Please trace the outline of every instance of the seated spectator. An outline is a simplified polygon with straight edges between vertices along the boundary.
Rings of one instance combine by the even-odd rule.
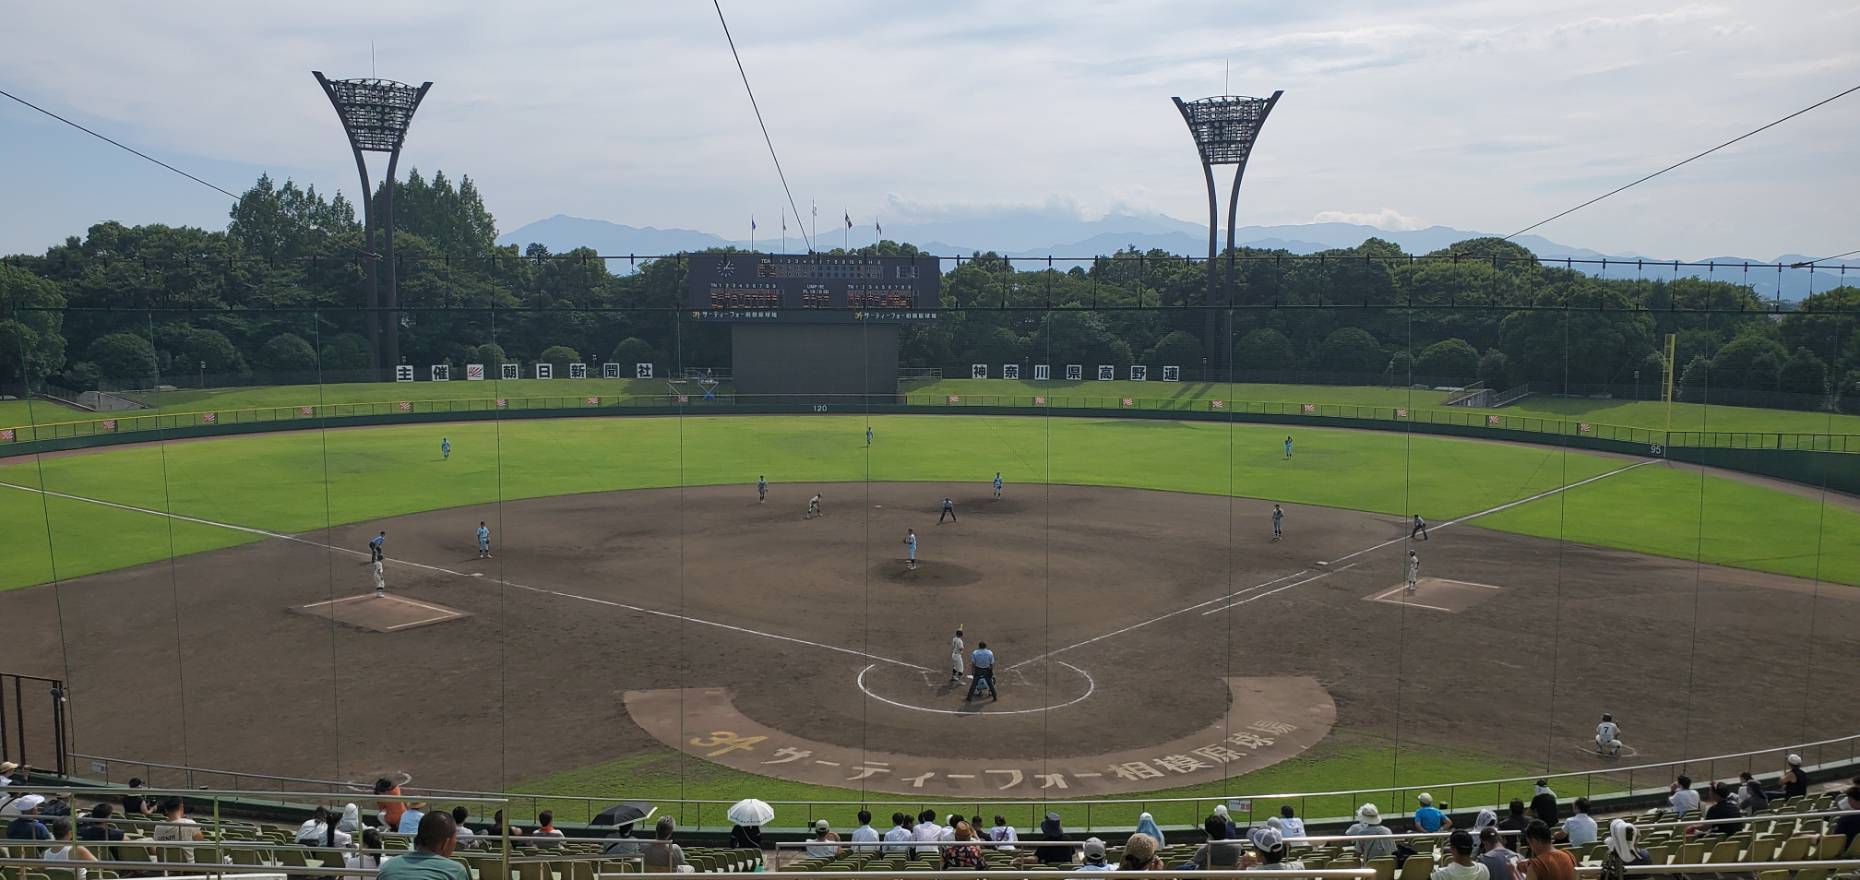
[[[539,826],[531,835],[533,845],[539,847],[560,847],[566,835],[561,831],[555,828],[553,824],[553,811],[545,810],[538,813],[537,817]]]
[[[1417,831],[1432,833],[1451,829],[1453,823],[1442,811],[1435,807],[1431,793],[1422,792],[1418,798],[1418,807],[1412,816]]]
[[[1280,830],[1272,828],[1256,830],[1251,839],[1257,851],[1244,856],[1242,867],[1261,870],[1304,870],[1304,864],[1298,860],[1286,861],[1288,849]]]
[[[1232,820],[1228,807],[1224,804],[1218,804],[1212,809],[1213,814],[1221,818],[1226,825],[1226,840],[1238,840],[1242,836],[1236,823]],[[1158,838],[1158,847],[1166,846],[1166,842]]]
[[[361,830],[362,852],[355,851],[353,847],[342,854],[345,867],[352,869],[372,870],[379,868],[381,860],[379,853],[383,846],[380,831],[372,826]],[[371,875],[345,875],[343,880],[367,880]]]
[[[641,840],[632,837],[633,823],[626,823],[616,826],[610,836],[610,842],[603,847],[603,852],[608,855],[624,857],[637,857],[641,851]]]
[[[1752,815],[1762,812],[1767,809],[1769,805],[1767,797],[1761,785],[1753,778],[1742,780],[1738,793],[1737,804],[1744,815]],[[1746,772],[1744,776],[1751,776]]]
[[[358,805],[352,802],[345,805],[340,819],[337,824],[337,829],[352,835],[358,833],[362,827],[362,821]]]
[[[1471,832],[1478,836],[1486,827],[1498,828],[1498,820],[1496,812],[1489,808],[1481,808],[1476,815],[1471,828]]]
[[[185,815],[185,804],[181,798],[170,796],[162,801],[159,808],[160,823],[155,828],[152,836],[155,841],[178,842],[198,842],[204,840],[204,835],[195,821]],[[197,861],[195,848],[189,847],[187,851],[189,858]]]
[[[150,811],[150,805],[140,790],[145,787],[144,781],[139,778],[132,777],[128,782],[129,791],[122,796],[122,807],[125,819],[135,819],[145,817]]]
[[[993,817],[993,826],[988,833],[988,838],[998,844],[997,849],[1004,851],[1013,851],[1017,849],[1013,844],[1018,841],[1016,829],[1008,824],[1004,816],[997,815]]]
[[[1081,865],[1075,870],[1084,871],[1102,871],[1111,870],[1115,867],[1107,862],[1105,842],[1095,836],[1087,838],[1083,845]]]
[[[729,836],[730,844],[733,848],[754,849],[762,849],[762,834],[759,825],[733,825]]]
[[[1476,843],[1471,833],[1464,830],[1452,831],[1448,841],[1450,856],[1450,860],[1431,874],[1431,880],[1490,880],[1489,868],[1483,863],[1475,859]]]
[[[1351,841],[1359,859],[1365,862],[1375,858],[1393,857],[1397,848],[1391,830],[1381,824],[1378,808],[1372,803],[1364,803],[1356,813],[1356,823],[1348,827],[1345,832],[1346,836],[1365,838]]]
[[[38,841],[51,839],[50,831],[41,821],[40,815],[45,799],[38,794],[24,794],[15,797],[10,805],[14,811],[14,818],[9,821],[6,828],[6,837],[10,840]]]
[[[466,823],[470,815],[467,807],[463,805],[456,805],[451,812],[455,827],[456,847],[470,849],[476,846],[476,833]]]
[[[894,812],[892,817],[893,827],[882,836],[886,844],[882,851],[887,854],[909,853],[909,847],[900,845],[910,842],[913,838],[910,815],[902,812]]]
[[[1241,843],[1227,839],[1228,822],[1218,814],[1211,814],[1204,822],[1204,829],[1208,842],[1200,847],[1190,861],[1178,867],[1188,870],[1216,870],[1238,868],[1243,855]]]
[[[838,844],[840,837],[831,830],[829,821],[825,819],[820,819],[815,822],[812,837],[809,844],[805,849],[809,858],[831,858],[838,855],[841,850]]]
[[[1530,805],[1533,817],[1544,822],[1548,826],[1555,828],[1560,820],[1560,812],[1556,794],[1549,786],[1547,779],[1539,779],[1536,784],[1535,793]]]
[[[1575,801],[1572,815],[1565,820],[1562,827],[1555,835],[1558,842],[1566,842],[1575,846],[1584,846],[1595,842],[1598,837],[1597,823],[1589,813],[1590,805],[1587,797],[1578,797]]]
[[[96,857],[86,848],[73,843],[71,822],[64,818],[56,818],[51,821],[50,828],[51,839],[58,841],[61,845],[45,849],[41,858],[53,862],[73,862],[96,861]],[[86,869],[74,866],[71,877],[75,880],[86,880]]]
[[[1157,845],[1154,839],[1140,833],[1134,833],[1127,840],[1122,858],[1116,869],[1120,871],[1140,871],[1163,870],[1164,867],[1157,855]]]
[[[405,802],[397,800],[382,800],[377,802],[382,823],[387,830],[399,832],[401,826],[401,821],[408,806]],[[386,778],[378,778],[373,787],[375,795],[391,798],[397,798],[402,795],[400,784]]]
[[[1531,818],[1526,814],[1524,802],[1520,799],[1513,798],[1509,803],[1507,816],[1499,822],[1497,826],[1500,831],[1516,832],[1509,837],[1510,841],[1521,847],[1523,838],[1522,834],[1529,824]]]
[[[332,821],[332,817],[326,808],[319,805],[314,810],[311,818],[302,823],[294,836],[295,843],[300,846],[313,847],[344,847],[350,844],[352,836],[337,829]]]
[[[953,825],[953,839],[957,845],[945,846],[941,848],[941,865],[943,870],[985,870],[988,866],[980,847],[975,843],[976,839],[973,829],[967,820],[958,820]]]
[[[673,842],[674,820],[669,816],[661,816],[656,823],[654,841],[642,846],[642,860],[645,871],[649,873],[689,873],[695,871],[694,867],[686,863],[683,848]]]
[[[1159,847],[1166,846],[1166,838],[1150,812],[1142,812],[1139,816],[1135,831],[1147,835],[1156,840]]]
[[[1786,768],[1781,778],[1782,788],[1782,798],[1787,799],[1805,797],[1808,791],[1809,779],[1800,756],[1792,753],[1786,757]]]
[[[1726,783],[1716,783],[1705,790],[1704,794],[1707,807],[1704,818],[1710,820],[1738,819],[1743,815],[1733,799],[1730,786]],[[1705,835],[1712,834],[1728,837],[1736,834],[1742,830],[1744,823],[1738,822],[1710,822],[1687,827],[1687,835]]]
[[[1576,861],[1571,853],[1556,848],[1553,843],[1551,830],[1548,825],[1540,820],[1533,820],[1526,830],[1525,836],[1532,856],[1525,862],[1524,880],[1576,880]]]
[[[91,811],[88,817],[81,819],[77,825],[75,834],[76,839],[88,842],[108,843],[124,840],[124,832],[109,822],[114,815],[114,805],[107,801],[96,805]]]
[[[1034,850],[1037,861],[1043,864],[1071,864],[1074,854],[1069,846],[1038,846]],[[1049,841],[1065,840],[1065,835],[1058,812],[1048,812],[1043,819],[1041,825],[1041,839]]]
[[[500,809],[494,812],[492,827],[488,832],[496,837],[507,833],[512,838],[524,836],[524,831],[520,826],[506,824],[504,812]],[[516,845],[525,845],[521,842]]]
[[[1295,839],[1302,838],[1306,835],[1305,827],[1302,819],[1298,818],[1294,809],[1290,804],[1284,804],[1280,809],[1281,828],[1282,834],[1285,838]]]
[[[1611,822],[1602,869],[1602,877],[1606,880],[1625,880],[1627,867],[1646,865],[1652,863],[1648,851],[1637,844],[1637,830],[1633,824],[1623,819],[1616,819]]]
[[[15,762],[9,761],[0,761],[0,788],[10,787],[17,781],[14,777],[15,772],[20,769],[20,765]],[[22,777],[27,774],[21,774]]]
[[[859,823],[850,836],[856,850],[874,851],[878,849],[876,845],[880,839],[879,833],[871,826],[872,816],[868,810],[860,810],[857,815]]]
[[[414,801],[405,805],[404,811],[400,813],[399,819],[394,827],[398,833],[406,835],[416,834],[420,823],[427,813],[428,803],[421,801]]]
[[[450,858],[455,848],[456,828],[450,815],[444,812],[423,813],[415,831],[412,851],[386,859],[380,866],[378,880],[471,880],[469,873],[463,864]]]
[[[1697,812],[1700,805],[1700,794],[1692,789],[1692,781],[1690,777],[1682,774],[1676,778],[1670,787],[1669,806],[1673,813],[1681,816]]]
[[[1481,852],[1478,859],[1487,869],[1490,880],[1517,880],[1517,864],[1519,860],[1518,854],[1507,847],[1504,839],[1497,827],[1494,825],[1481,828],[1479,832],[1479,840]]]
[[[958,824],[962,824],[967,820],[959,814],[952,813],[947,816],[947,823],[942,825],[938,840],[944,842],[955,841],[955,829]]]
[[[1841,809],[1855,812],[1849,812],[1836,818],[1829,833],[1841,835],[1848,846],[1851,846],[1856,836],[1860,836],[1860,779],[1856,779],[1855,783],[1845,791],[1845,803]]]

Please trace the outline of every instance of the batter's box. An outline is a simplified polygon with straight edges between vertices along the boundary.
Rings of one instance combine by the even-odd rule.
[[[379,597],[368,593],[292,607],[291,611],[326,619],[375,632],[390,633],[465,618],[469,613],[435,604],[391,594]]]
[[[1497,586],[1442,578],[1422,577],[1416,582],[1416,590],[1412,595],[1406,594],[1406,581],[1363,598],[1368,601],[1405,606],[1447,613],[1459,613],[1487,601],[1502,589]]]

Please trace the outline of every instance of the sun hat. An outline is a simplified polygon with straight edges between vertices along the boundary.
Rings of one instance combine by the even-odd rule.
[[[1372,803],[1364,803],[1357,811],[1356,815],[1358,820],[1366,824],[1377,824],[1380,820],[1379,809]]]

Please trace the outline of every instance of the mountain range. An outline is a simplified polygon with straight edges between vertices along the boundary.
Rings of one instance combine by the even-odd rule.
[[[1053,266],[1064,268],[1127,248],[1192,256],[1207,254],[1206,226],[1156,214],[1115,213],[1089,220],[1041,209],[1027,209],[924,222],[900,222],[885,229],[884,239],[911,242],[924,251],[949,257],[990,250],[1008,257],[1053,258]],[[1514,239],[1542,259],[1608,260],[1610,264],[1576,264],[1576,268],[1602,277],[1664,279],[1691,277],[1747,283],[1759,298],[1795,301],[1810,293],[1842,284],[1860,285],[1860,271],[1840,276],[1841,262],[1823,263],[1812,275],[1806,268],[1744,272],[1742,264],[1794,264],[1815,258],[1790,253],[1767,259],[1730,256],[1678,258],[1680,262],[1718,265],[1672,267],[1675,258],[1604,252],[1561,244],[1539,236],[1527,235]],[[689,229],[641,227],[559,214],[521,226],[498,237],[499,245],[541,244],[554,253],[587,246],[606,256],[661,255],[723,247],[750,248],[752,242]],[[1436,226],[1410,230],[1392,230],[1344,222],[1238,227],[1235,240],[1242,246],[1305,254],[1356,246],[1372,236],[1392,242],[1410,254],[1426,254],[1467,239],[1495,236],[1491,233]],[[836,220],[831,230],[818,235],[820,249],[872,244],[876,230],[869,224],[847,230]],[[759,229],[753,246],[763,250],[780,250],[780,232]],[[805,251],[806,243],[791,229],[787,239],[788,252]]]

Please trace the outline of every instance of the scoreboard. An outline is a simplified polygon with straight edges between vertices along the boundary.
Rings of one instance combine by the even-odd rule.
[[[762,323],[826,323],[935,321],[940,303],[940,264],[936,257],[787,254],[704,253],[687,256],[687,307],[693,320]]]

